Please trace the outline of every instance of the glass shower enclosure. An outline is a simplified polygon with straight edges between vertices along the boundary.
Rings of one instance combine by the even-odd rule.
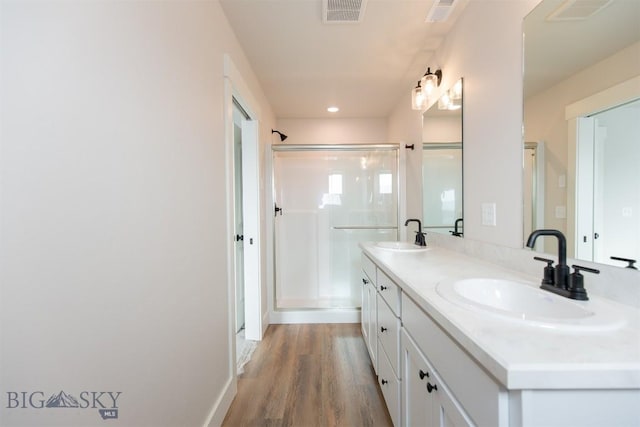
[[[273,145],[275,275],[274,309],[279,310],[347,309],[360,307],[361,299],[360,249],[358,243],[364,241],[398,240],[398,145],[381,144],[377,145]]]

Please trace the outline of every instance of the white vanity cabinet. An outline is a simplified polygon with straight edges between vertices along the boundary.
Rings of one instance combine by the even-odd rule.
[[[402,358],[404,374],[402,379],[410,384],[403,387],[406,398],[403,404],[403,416],[409,419],[414,411],[412,403],[415,396],[408,397],[410,390],[419,389],[420,385],[414,384],[420,369],[429,374],[429,381],[422,386],[427,387],[429,383],[439,388],[427,394],[434,396],[435,401],[432,406],[440,407],[440,416],[446,416],[449,423],[433,425],[462,426],[468,425],[491,426],[508,426],[508,392],[496,382],[454,341],[413,300],[403,293],[402,298],[403,315]],[[408,421],[407,426],[418,424]]]
[[[473,425],[464,411],[440,378],[412,338],[403,330],[401,335],[402,364],[403,368],[402,397],[402,418],[404,426],[453,426],[460,427]]]
[[[366,344],[369,355],[375,372],[378,373],[377,354],[377,303],[375,279],[376,277],[376,268],[374,263],[367,257],[363,253],[362,258],[362,291],[361,314],[361,327],[363,338]]]
[[[440,327],[385,273],[363,254],[362,259],[363,276],[362,333],[378,376],[378,381],[394,426],[470,426],[474,425],[491,426],[507,425],[507,395]]]
[[[367,346],[376,347],[378,381],[395,426],[563,427],[640,426],[640,349],[638,345],[640,310],[622,305],[614,306],[625,323],[617,329],[583,332],[546,330],[531,326],[521,326],[506,320],[452,307],[437,292],[437,285],[450,277],[500,277],[506,274],[519,275],[460,254],[436,247],[422,254],[384,251],[370,244],[363,244],[363,270],[376,282],[364,306],[363,322],[375,317],[377,324],[362,325]],[[593,309],[612,303],[593,298]]]

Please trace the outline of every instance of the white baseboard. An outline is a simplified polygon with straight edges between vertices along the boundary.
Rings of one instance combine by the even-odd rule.
[[[218,399],[214,404],[206,421],[203,427],[217,427],[221,426],[224,419],[237,392],[237,379],[232,376],[226,383],[223,391]]]
[[[274,324],[319,323],[360,323],[361,319],[361,313],[360,309],[336,309],[334,310],[302,310],[272,311],[270,314],[270,323]]]

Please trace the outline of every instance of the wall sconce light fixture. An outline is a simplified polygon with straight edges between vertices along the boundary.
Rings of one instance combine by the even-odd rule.
[[[427,100],[436,87],[440,86],[442,78],[442,71],[439,69],[432,73],[429,66],[428,69],[412,92],[412,110],[421,110],[426,106]]]
[[[279,135],[281,142],[284,142],[287,138],[288,136],[276,130],[273,130],[272,128],[272,134],[275,133],[277,133]]]
[[[434,72],[436,73],[431,73],[429,66],[427,70],[421,80],[421,85],[426,94],[427,98],[431,95],[433,91],[436,87],[440,86],[442,78],[442,71],[439,69]]]
[[[418,81],[416,87],[412,91],[412,110],[422,110],[424,107],[426,102],[426,98],[423,93],[420,81]]]

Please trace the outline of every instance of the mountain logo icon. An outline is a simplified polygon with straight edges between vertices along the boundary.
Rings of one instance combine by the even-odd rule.
[[[72,396],[67,394],[63,391],[61,391],[57,394],[54,394],[47,400],[46,405],[47,408],[78,408],[79,404],[76,398]]]

